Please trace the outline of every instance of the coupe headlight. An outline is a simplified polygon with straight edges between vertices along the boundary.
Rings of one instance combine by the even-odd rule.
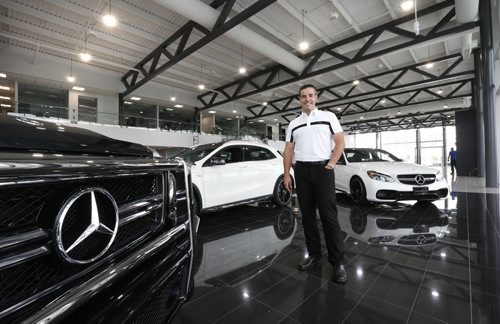
[[[443,173],[442,173],[439,171],[437,171],[436,176],[436,181],[441,181],[444,177]]]
[[[373,171],[367,171],[367,175],[371,178],[378,181],[387,182],[391,183],[395,180],[391,177],[387,175]]]

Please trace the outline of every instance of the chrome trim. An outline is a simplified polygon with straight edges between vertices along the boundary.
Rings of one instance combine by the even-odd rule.
[[[16,253],[15,255],[9,256],[5,258],[1,258],[0,261],[0,270],[6,267],[14,265],[45,254],[49,253],[48,247],[42,246],[35,249],[20,253]]]
[[[163,196],[162,192],[158,194],[146,197],[139,199],[127,204],[120,205],[119,207],[119,211],[120,215],[140,208],[151,204],[154,202],[162,201],[163,197]]]
[[[39,228],[30,230],[20,233],[15,233],[11,235],[4,237],[0,237],[0,250],[13,245],[18,245],[26,243],[33,240],[45,238],[49,235],[43,230]]]
[[[187,279],[187,287],[186,291],[189,292],[189,288],[191,285],[192,275],[194,260],[194,242],[195,238],[194,235],[192,218],[193,216],[191,212],[191,196],[187,193],[192,192],[192,188],[189,184],[189,177],[191,169],[188,165],[182,158],[176,157],[175,160],[183,164],[184,170],[184,178],[186,194],[185,196],[187,200],[187,210],[188,220],[184,223],[189,229],[190,247],[189,252],[190,256],[190,260],[189,271]]]
[[[153,211],[162,208],[163,204],[159,203],[160,204],[153,205],[148,207],[147,210],[141,211],[120,219],[119,224],[119,226],[121,226],[129,223],[136,220],[136,219],[140,218],[149,214]]]
[[[171,168],[180,166],[180,164],[159,163],[150,165],[138,164],[137,165],[131,164],[127,164],[126,167],[133,167],[140,170],[122,170],[118,169],[117,173],[111,173],[103,177],[103,173],[97,174],[98,170],[93,169],[89,174],[78,175],[72,174],[65,175],[55,174],[45,174],[39,175],[35,178],[25,177],[25,179],[19,176],[16,176],[14,181],[8,181],[10,178],[5,178],[0,181],[0,187],[2,186],[18,184],[26,184],[47,183],[78,180],[93,179],[107,179],[112,178],[133,176],[142,175],[161,175],[163,172],[171,170]],[[110,165],[110,170],[110,172],[121,166],[115,164],[114,169],[111,169],[114,166]],[[155,172],[146,172],[152,170]],[[21,168],[19,169],[23,170],[25,169]]]
[[[111,265],[87,281],[77,286],[73,287],[55,300],[22,322],[23,323],[46,323],[55,320],[65,312],[70,310],[85,302],[94,296],[98,291],[106,286],[111,280],[117,280],[146,259],[152,256],[154,252],[172,240],[181,233],[187,230],[186,224],[182,224],[159,237],[158,238],[125,259],[114,265]],[[175,264],[178,265],[188,257],[185,255]]]

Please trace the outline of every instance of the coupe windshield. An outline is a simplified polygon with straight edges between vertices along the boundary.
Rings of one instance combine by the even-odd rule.
[[[212,143],[214,144],[209,144],[201,145],[186,149],[186,150],[182,152],[178,155],[177,156],[183,159],[187,162],[189,163],[193,163],[205,157],[213,151],[222,145],[224,143]]]
[[[345,148],[344,152],[349,163],[353,163],[360,162],[378,162],[382,161],[393,162],[401,162],[403,161],[392,154],[386,151],[379,149],[363,149]]]

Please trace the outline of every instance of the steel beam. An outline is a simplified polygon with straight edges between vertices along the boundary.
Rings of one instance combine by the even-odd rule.
[[[473,22],[455,26],[448,26],[448,15],[444,16],[444,21],[438,29],[434,28],[425,34],[404,40],[396,45],[388,45],[379,49],[373,49],[376,40],[384,31],[389,31],[414,19],[414,15],[411,14],[390,22],[329,45],[304,55],[303,57],[310,60],[303,72],[297,74],[281,65],[273,66],[217,88],[212,92],[207,92],[197,96],[204,107],[200,109],[204,110],[252,95],[256,94],[342,68],[351,65],[387,54],[434,39],[452,34],[474,29],[479,23]],[[342,46],[363,40],[364,38],[368,38],[363,46],[357,50],[352,59],[348,57],[335,52],[337,47]],[[419,17],[425,16],[454,5],[453,0],[447,0],[418,11]],[[314,63],[325,56],[329,56],[337,58],[336,62],[329,66],[313,69]],[[241,91],[245,84],[253,84],[253,89]],[[269,79],[270,74],[280,76]],[[262,83],[261,78],[265,78],[268,82]]]
[[[188,22],[142,60],[134,68],[140,70],[141,74],[136,70],[130,70],[120,79],[125,86],[126,90],[121,94],[124,96],[136,90],[143,85],[148,82],[167,69],[171,67],[209,43],[226,32],[276,1],[277,0],[260,0],[235,16],[228,20],[227,19],[231,9],[235,2],[234,0],[229,0],[223,1],[217,0],[211,5],[217,7],[224,3],[225,4],[215,25],[211,31],[197,23],[193,21]],[[187,43],[195,30],[206,35],[186,48]],[[174,45],[177,49],[172,53],[167,48]],[[167,61],[159,66],[158,65],[159,59]]]

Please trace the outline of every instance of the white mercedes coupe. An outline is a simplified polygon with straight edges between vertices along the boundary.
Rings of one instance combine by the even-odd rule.
[[[432,168],[422,166],[417,164],[405,163],[400,159],[388,152],[380,149],[362,148],[346,148],[335,168],[336,190],[349,194],[354,202],[362,204],[369,201],[376,202],[393,202],[403,200],[435,200],[446,197],[448,193],[448,186],[446,180],[441,172]]]
[[[277,149],[262,143],[246,141],[227,141],[218,143],[199,145],[185,150],[177,156],[183,159],[191,165],[191,171],[193,190],[194,209],[196,213],[201,213],[234,206],[267,199],[271,199],[279,206],[286,206],[291,200],[292,194],[285,189],[283,177],[283,158]]]

